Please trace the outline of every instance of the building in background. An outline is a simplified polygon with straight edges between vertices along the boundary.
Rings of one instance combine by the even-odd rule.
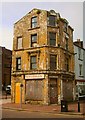
[[[78,95],[78,89],[80,94],[81,95],[85,95],[85,50],[83,46],[83,41],[79,41],[81,40],[79,38],[78,40],[74,42],[74,46],[75,58],[75,74],[76,88],[76,95]]]
[[[34,9],[31,11],[26,15],[14,24],[14,36],[13,43],[12,64],[12,93],[12,102],[19,103],[20,103],[21,97],[24,104],[27,100],[27,102],[41,104],[56,104],[61,102],[61,100],[66,100],[70,101],[74,100],[74,87],[75,83],[74,66],[74,56],[73,35],[73,29],[69,24],[67,20],[63,18],[61,18],[60,14],[55,12],[54,10],[47,11],[45,10]]]
[[[8,49],[4,48],[6,47],[1,47],[0,45],[0,72],[1,84],[4,88],[8,85],[11,84],[11,71],[12,57],[12,51]]]

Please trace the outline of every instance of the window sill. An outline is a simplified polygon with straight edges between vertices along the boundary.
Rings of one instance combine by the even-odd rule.
[[[55,26],[47,25],[47,27],[56,28],[58,28],[58,26]]]
[[[39,29],[41,27],[37,27],[33,28],[29,28],[28,31],[30,30]]]
[[[78,60],[83,61],[83,59],[79,58],[78,59]]]
[[[78,77],[83,77],[81,78],[85,77],[81,75]]]

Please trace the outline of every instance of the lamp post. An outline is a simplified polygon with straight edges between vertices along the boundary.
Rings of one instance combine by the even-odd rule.
[[[79,95],[80,89],[78,84],[78,112],[80,112],[80,106]]]

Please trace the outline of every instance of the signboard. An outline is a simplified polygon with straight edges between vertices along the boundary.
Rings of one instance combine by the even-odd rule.
[[[44,74],[36,74],[32,75],[25,75],[25,79],[43,79],[44,78]]]

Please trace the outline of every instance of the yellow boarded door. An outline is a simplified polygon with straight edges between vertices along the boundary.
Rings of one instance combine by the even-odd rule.
[[[15,103],[20,103],[20,83],[16,83],[15,94]]]

